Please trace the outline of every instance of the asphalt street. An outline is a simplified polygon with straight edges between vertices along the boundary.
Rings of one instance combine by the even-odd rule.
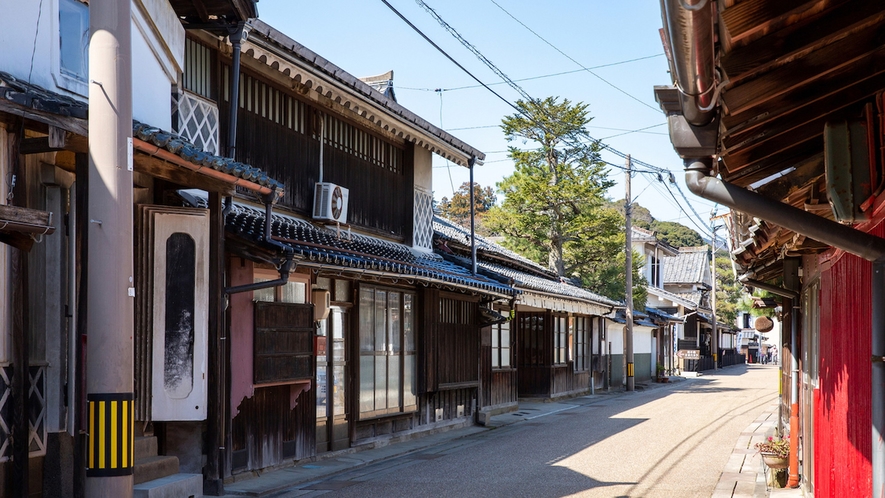
[[[561,401],[563,409],[535,417],[526,411],[496,417],[522,417],[519,423],[503,425],[423,450],[345,472],[329,478],[274,493],[274,498],[304,496],[385,497],[447,496],[476,497],[710,497],[740,435],[762,410],[776,401],[778,368],[773,365],[737,366],[665,386],[618,396],[589,396]]]

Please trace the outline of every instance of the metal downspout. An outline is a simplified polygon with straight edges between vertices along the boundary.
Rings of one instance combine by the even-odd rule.
[[[799,368],[799,315],[800,309],[798,297],[794,298],[785,298],[784,308],[789,310],[791,334],[790,363],[790,447],[788,488],[798,487],[800,482],[798,463],[799,459],[799,436],[800,432],[799,411],[799,391],[800,387]],[[784,281],[785,287],[791,290],[797,290],[800,286],[798,275],[799,260],[795,258],[786,258],[783,264]]]
[[[281,250],[284,254],[285,259],[278,269],[281,278],[275,280],[255,283],[225,288],[224,293],[228,295],[237,293],[246,292],[284,285],[288,282],[289,274],[292,268],[294,253],[294,249],[287,245],[272,239],[271,235],[272,217],[272,204],[271,200],[276,196],[274,191],[267,198],[265,206],[265,221],[263,242],[275,246]]]
[[[732,209],[757,217],[818,241],[871,261],[885,257],[885,239],[865,233],[783,203],[709,176],[712,170],[712,158],[686,159],[685,183],[691,192],[705,199],[725,205]]]
[[[469,198],[470,204],[470,222],[471,256],[471,261],[472,275],[476,276],[477,272],[477,260],[475,238],[475,203],[474,180],[474,166],[476,161],[476,157],[471,157],[468,161],[469,172],[470,192]]]

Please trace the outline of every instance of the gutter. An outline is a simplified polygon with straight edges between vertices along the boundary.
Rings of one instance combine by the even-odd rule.
[[[225,288],[223,292],[227,295],[238,293],[247,292],[284,285],[288,282],[289,274],[292,269],[294,256],[294,248],[275,240],[271,236],[272,214],[272,201],[275,197],[275,191],[265,197],[265,221],[263,242],[277,248],[283,253],[284,259],[277,269],[279,272],[280,277],[275,280],[260,282]]]

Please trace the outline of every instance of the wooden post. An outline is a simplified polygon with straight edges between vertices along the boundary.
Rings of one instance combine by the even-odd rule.
[[[207,457],[204,494],[216,496],[224,495],[223,479],[224,475],[226,418],[227,408],[226,402],[227,382],[226,368],[228,360],[224,326],[223,288],[224,250],[224,220],[220,193],[209,192],[210,225],[209,240],[209,320],[208,324],[209,344],[209,378],[208,405],[210,409],[207,424]]]

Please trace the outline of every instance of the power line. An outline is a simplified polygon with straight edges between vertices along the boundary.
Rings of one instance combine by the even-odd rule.
[[[627,96],[645,106],[657,112],[661,112],[659,109],[649,104],[634,96],[600,76],[567,54],[547,40],[509,12],[494,0],[488,0],[519,24],[549,46],[584,70],[621,93]]]
[[[512,88],[516,91],[529,103],[538,101],[529,94],[499,69],[474,46],[465,39],[450,25],[422,0],[415,1],[423,8],[445,29],[482,62]],[[441,48],[397,10],[386,0],[382,0],[383,3],[429,43],[459,68],[509,106],[544,130],[548,132],[547,128],[533,116],[528,115],[515,104],[511,102],[493,90],[489,86],[474,75]],[[634,169],[637,173],[654,174],[664,183],[661,174],[666,174],[668,179],[672,179],[672,172],[667,169],[658,167],[632,158],[633,163],[647,169],[643,170]],[[601,150],[606,150],[624,159],[628,158],[626,154],[592,137],[585,131],[581,131],[579,135],[589,140]],[[697,213],[685,195],[673,181],[677,189],[692,211],[698,219],[703,219]],[[602,160],[600,156],[599,161],[622,170],[624,167]],[[666,184],[668,193],[676,200],[675,196]],[[690,221],[698,227],[698,223],[689,216]],[[575,148],[576,144],[563,140]],[[680,209],[685,212],[680,204]]]
[[[530,81],[584,72],[591,70],[615,66],[663,56],[663,52],[658,54],[605,64],[579,69],[548,74],[516,79],[512,81],[521,82]],[[397,90],[402,89],[416,91],[432,92],[445,91],[456,91],[470,89],[483,88],[483,85],[468,85],[464,86],[447,88],[429,88],[413,87],[397,86]],[[497,82],[489,83],[489,86],[493,86],[507,84],[503,82]]]

